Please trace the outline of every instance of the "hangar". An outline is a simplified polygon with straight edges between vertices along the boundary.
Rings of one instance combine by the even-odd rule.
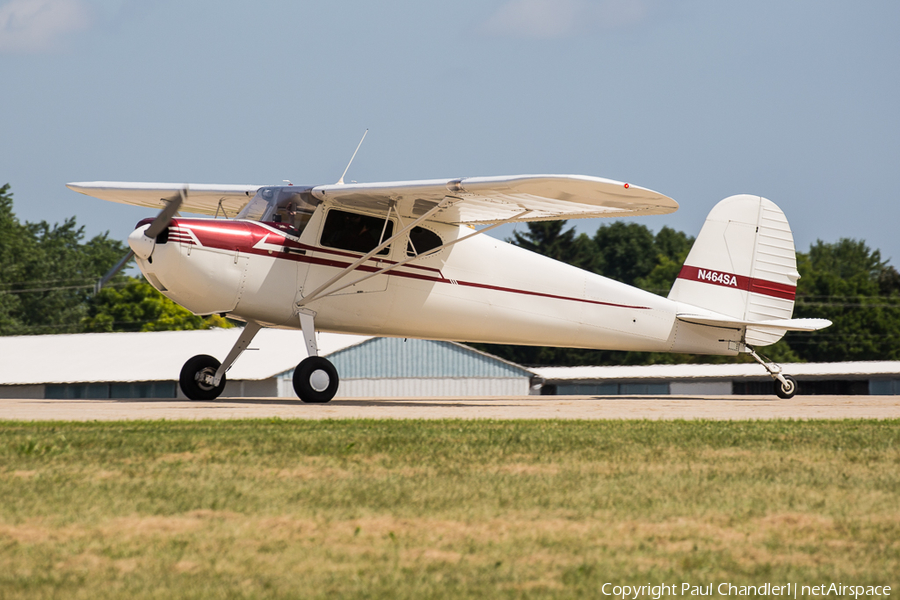
[[[552,395],[772,395],[772,380],[757,363],[729,363],[725,364],[667,364],[632,366],[566,367],[541,367],[533,370],[545,381],[540,393]],[[798,395],[900,395],[900,361],[871,361],[867,362],[806,363],[787,363],[783,365],[784,371],[798,379]]]
[[[458,343],[321,333],[318,337],[320,352],[335,364],[342,376],[338,397],[456,397],[524,396],[529,394],[610,396],[619,395],[711,395],[772,394],[772,381],[756,363],[578,367],[523,367]],[[0,398],[183,398],[176,381],[184,361],[196,354],[222,355],[240,334],[237,329],[0,337]],[[295,398],[291,380],[294,367],[307,354],[299,331],[264,329],[230,370],[223,397],[272,397]],[[799,381],[799,394],[877,394],[900,395],[900,362],[892,361],[832,363],[795,363],[784,366]]]
[[[105,333],[0,337],[0,398],[184,398],[177,382],[182,364],[195,354],[223,355],[239,336],[239,329],[129,333]],[[528,395],[534,374],[523,367],[457,343],[320,333],[318,337],[319,353],[330,358],[342,375],[339,397],[464,396]],[[292,385],[293,368],[307,354],[300,331],[264,329],[227,374],[228,382],[222,397],[295,397]]]

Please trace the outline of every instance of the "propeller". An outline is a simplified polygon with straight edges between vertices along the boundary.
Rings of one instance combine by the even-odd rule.
[[[155,239],[168,225],[187,198],[188,189],[185,187],[179,190],[179,195],[165,200],[167,204],[145,231],[144,235],[149,238]]]
[[[162,199],[167,204],[149,226],[144,229],[142,235],[138,236],[133,232],[129,237],[128,242],[132,249],[109,270],[94,286],[94,293],[98,292],[117,274],[126,266],[135,255],[135,244],[149,249],[147,256],[151,253],[157,236],[167,228],[171,221],[187,198],[189,188],[185,187],[178,191],[180,195]]]
[[[102,276],[94,286],[94,294],[98,293],[118,272],[122,270],[125,266],[134,256],[134,250],[129,250],[124,257],[119,260],[106,274]]]

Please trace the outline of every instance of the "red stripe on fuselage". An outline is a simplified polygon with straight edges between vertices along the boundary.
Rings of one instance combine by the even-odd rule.
[[[796,295],[796,286],[774,282],[762,279],[748,277],[711,269],[707,269],[684,265],[678,276],[679,279],[704,283],[741,290],[793,301]]]
[[[359,255],[322,247],[310,246],[284,236],[283,232],[260,223],[241,221],[226,221],[174,219],[171,224],[194,232],[203,247],[233,251],[336,268],[346,268],[358,259]],[[459,280],[453,281],[444,277],[439,269],[418,265],[403,265],[402,269],[414,269],[420,272],[394,270],[384,273],[387,275],[453,285],[569,301],[620,308],[650,310],[645,306],[632,306],[583,298],[579,298]],[[304,253],[257,248],[253,247],[265,238],[268,245],[304,251]],[[368,273],[377,272],[384,267],[371,264],[358,265],[355,270]],[[396,262],[373,256],[367,263],[382,263],[395,266]],[[308,256],[310,252],[335,257]]]

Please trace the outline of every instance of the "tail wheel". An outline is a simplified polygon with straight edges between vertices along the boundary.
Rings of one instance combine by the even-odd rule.
[[[293,380],[293,386],[296,393],[304,403],[327,403],[334,397],[337,391],[339,382],[337,371],[333,364],[325,358],[312,356],[301,361],[294,371]]]
[[[784,375],[785,382],[783,383],[776,379],[774,383],[775,387],[775,391],[778,397],[782,399],[788,399],[793,397],[797,390],[797,384],[796,379],[789,375]]]
[[[212,386],[208,382],[215,374],[220,365],[219,361],[213,357],[206,355],[198,355],[189,359],[184,365],[181,371],[179,381],[181,391],[191,400],[213,400],[221,394],[226,384],[226,379],[224,374],[218,386]]]

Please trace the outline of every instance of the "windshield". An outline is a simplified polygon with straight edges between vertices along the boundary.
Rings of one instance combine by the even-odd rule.
[[[310,194],[311,187],[287,186],[273,186],[260,188],[254,197],[237,216],[237,218],[279,224],[280,229],[286,229],[299,237],[320,202]]]

